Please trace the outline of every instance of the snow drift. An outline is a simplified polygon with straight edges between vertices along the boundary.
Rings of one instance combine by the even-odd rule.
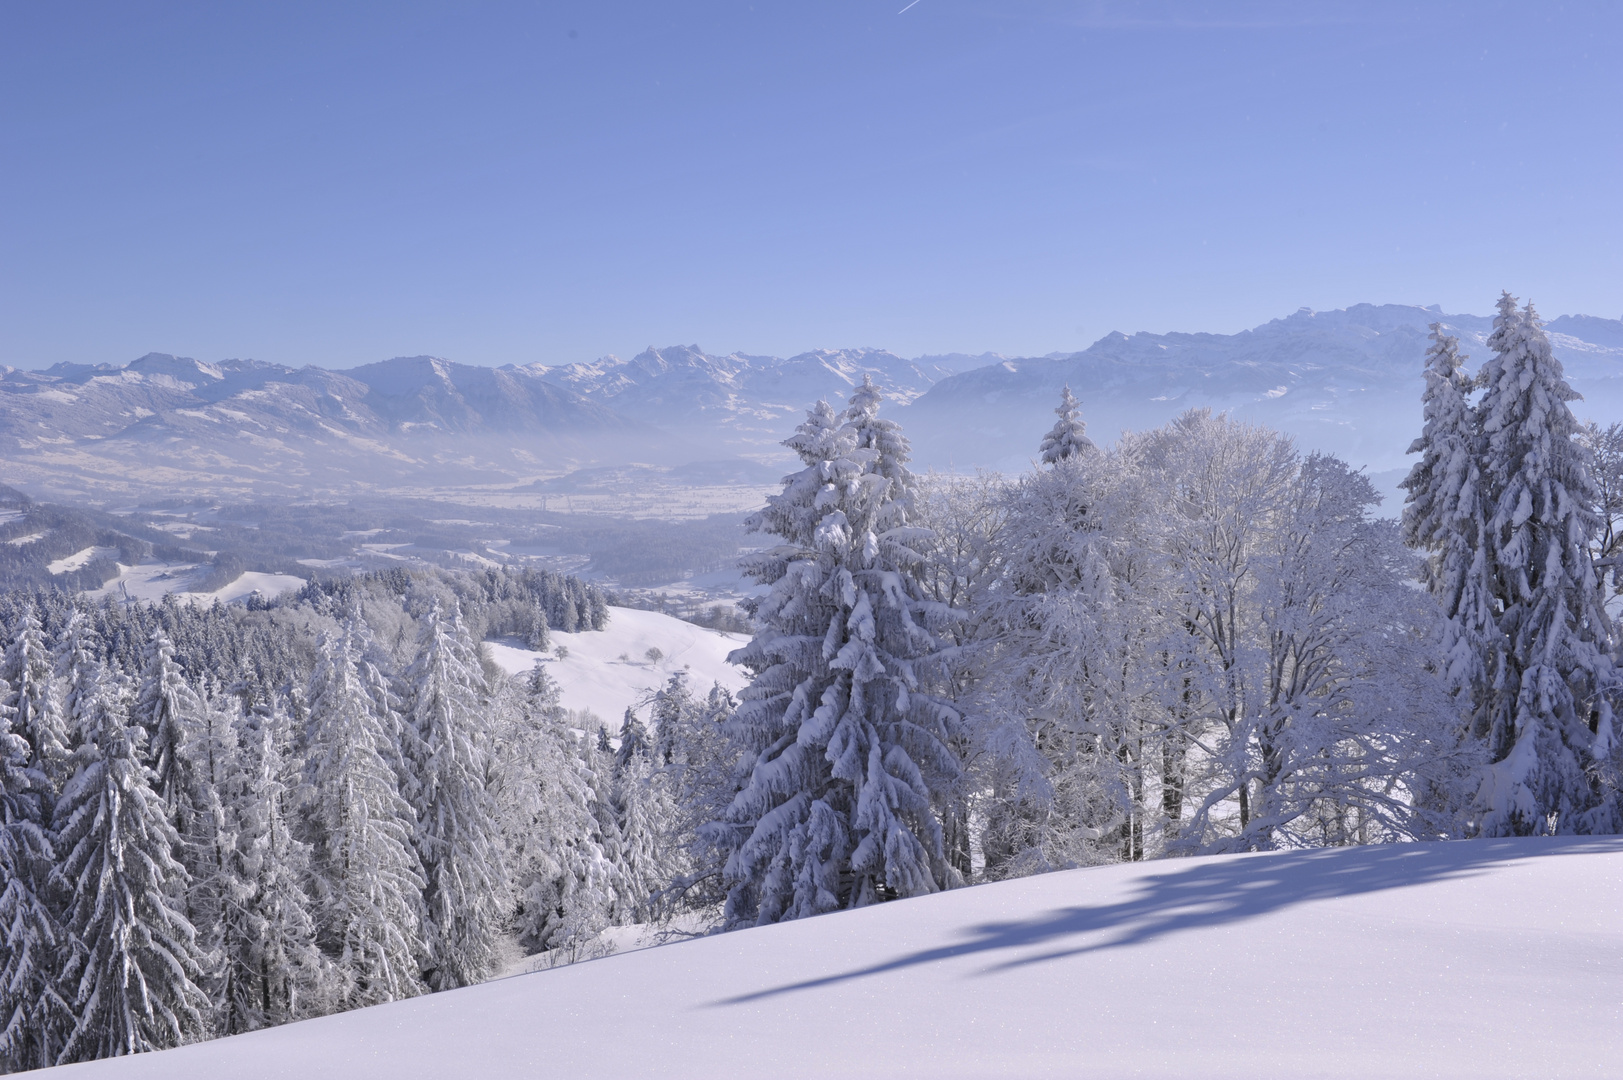
[[[1013,1077],[1531,1077],[1615,1075],[1623,1042],[1623,838],[1563,838],[1408,844],[1127,864],[1050,874],[661,947],[159,1053],[69,1067],[63,1075],[176,1080],[270,1077],[414,1078],[547,1076],[756,1078],[824,1076]]]

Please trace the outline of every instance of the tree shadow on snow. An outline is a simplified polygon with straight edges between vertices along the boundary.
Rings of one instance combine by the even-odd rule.
[[[1260,857],[1167,862],[1167,870],[1143,879],[1130,897],[1110,904],[1057,908],[1027,920],[989,923],[967,928],[965,940],[842,973],[771,988],[718,1001],[712,1005],[735,1005],[969,955],[984,954],[995,961],[981,973],[985,974],[1066,957],[1145,943],[1177,932],[1219,926],[1265,915],[1298,904],[1482,875],[1498,864],[1527,858],[1586,853],[1623,853],[1623,837],[1589,838],[1534,838],[1398,844],[1279,853]],[[1066,939],[1103,933],[1105,937],[1066,944]],[[1051,944],[1059,947],[1032,954],[1024,950]],[[1076,876],[1077,887],[1086,887],[1087,876]],[[1022,954],[997,959],[1016,949]]]

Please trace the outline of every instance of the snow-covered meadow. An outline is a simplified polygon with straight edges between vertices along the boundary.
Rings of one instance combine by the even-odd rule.
[[[588,710],[617,731],[627,708],[641,705],[675,673],[687,671],[690,690],[701,695],[716,683],[736,692],[748,683],[746,671],[727,662],[727,654],[746,643],[748,637],[706,629],[658,612],[611,606],[608,625],[603,631],[551,632],[552,648],[539,652],[512,638],[485,642],[493,660],[509,674],[526,675],[539,659],[560,688],[560,703],[571,710]],[[649,659],[649,650],[658,650],[659,659]],[[564,646],[565,656],[558,655],[558,646]]]
[[[993,1077],[1140,1078],[1603,1077],[1616,1075],[1623,1039],[1623,839],[1541,838],[1391,845],[1118,865],[1042,875],[660,947],[173,1050],[72,1067],[63,1076],[199,1080],[333,1076],[386,1080],[520,1077]]]

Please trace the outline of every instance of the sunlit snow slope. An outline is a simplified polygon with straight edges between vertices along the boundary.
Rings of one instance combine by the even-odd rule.
[[[716,681],[736,692],[748,682],[744,670],[726,662],[727,655],[747,642],[747,637],[714,631],[656,612],[611,606],[606,630],[575,633],[551,632],[551,643],[567,647],[568,655],[560,660],[550,650],[545,661],[548,673],[560,684],[562,704],[571,709],[589,709],[616,731],[627,707],[645,700],[650,692],[664,686],[673,673],[687,669],[690,691],[702,698]],[[539,654],[510,639],[487,643],[496,663],[511,674],[529,673]],[[657,648],[663,656],[656,662],[646,659],[649,648]]]
[[[1616,1077],[1623,1050],[1623,838],[1455,842],[1159,862],[1059,873],[676,944],[162,1053],[79,1067],[78,1075],[173,1080],[232,1078],[671,1077],[1166,1077]]]

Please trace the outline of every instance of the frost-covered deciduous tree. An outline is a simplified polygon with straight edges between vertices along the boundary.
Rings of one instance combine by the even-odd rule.
[[[317,901],[319,940],[338,971],[338,1000],[345,1008],[390,1001],[424,992],[418,965],[425,954],[421,917],[423,877],[412,842],[414,815],[384,754],[392,735],[380,719],[357,666],[355,631],[325,633],[309,691],[303,796],[305,827],[313,849],[312,868]]]
[[[1616,739],[1608,696],[1617,682],[1610,658],[1611,630],[1588,547],[1602,529],[1586,453],[1576,438],[1581,430],[1567,403],[1579,397],[1569,386],[1531,305],[1519,310],[1509,293],[1502,296],[1489,345],[1494,354],[1481,369],[1483,396],[1478,406],[1484,440],[1484,468],[1490,492],[1484,547],[1499,605],[1499,658],[1486,704],[1487,749],[1491,763],[1478,796],[1479,828],[1484,835],[1616,830],[1622,822],[1610,804],[1599,808],[1589,763],[1611,757]]]
[[[820,401],[787,444],[806,464],[749,524],[750,529],[778,536],[782,543],[745,560],[750,575],[771,589],[754,610],[762,629],[733,658],[753,672],[733,724],[754,760],[750,779],[726,812],[717,833],[729,848],[727,921],[733,925],[769,923],[938,890],[956,881],[946,857],[933,799],[958,771],[947,741],[959,720],[953,708],[922,690],[920,676],[940,655],[936,627],[948,621],[940,605],[926,599],[919,581],[928,531],[909,525],[913,493],[906,441],[895,424],[878,416],[879,393],[865,382],[842,417]]]
[[[1085,435],[1086,425],[1080,416],[1080,405],[1067,384],[1062,390],[1061,404],[1054,410],[1058,418],[1052,429],[1045,435],[1039,448],[1041,460],[1044,464],[1051,465],[1094,449],[1094,443]]]
[[[985,603],[986,632],[995,645],[972,712],[988,717],[995,755],[987,774],[993,789],[982,842],[987,875],[992,878],[1143,855],[1146,834],[1142,787],[1147,729],[1161,714],[1150,688],[1161,672],[1139,662],[1154,643],[1157,548],[1143,518],[1145,492],[1130,459],[1115,451],[1070,457],[1030,475],[1008,493],[1006,518],[997,540],[1000,581]]]
[[[448,616],[437,602],[425,619],[418,655],[405,675],[410,709],[406,717],[409,796],[417,817],[414,839],[424,876],[425,938],[429,949],[425,979],[433,990],[450,989],[482,981],[494,971],[497,960],[496,940],[505,911],[507,890],[496,810],[487,786],[486,747],[480,727],[482,675],[474,645],[455,607]]]
[[[186,884],[186,873],[174,855],[179,840],[153,787],[154,775],[141,759],[146,731],[131,722],[106,669],[79,674],[76,703],[83,743],[74,752],[75,773],[62,792],[54,844],[61,860],[55,878],[69,898],[66,923],[74,943],[61,985],[72,990],[75,1025],[58,1055],[59,1062],[79,1061],[175,1046],[204,1033],[210,1001],[200,986],[203,960],[194,929],[173,898]]]
[[[1025,744],[1022,726],[979,689],[987,685],[998,637],[991,615],[1004,571],[1000,539],[1007,520],[1008,494],[1006,481],[996,474],[982,472],[969,476],[931,474],[920,482],[912,520],[934,534],[926,546],[923,585],[927,597],[958,615],[939,631],[946,646],[936,691],[956,703],[965,722],[949,742],[958,761],[960,775],[951,792],[942,792],[940,809],[949,861],[966,880],[974,875],[973,835],[976,818],[984,818],[990,792],[1006,779],[1011,762],[1003,748]]]

